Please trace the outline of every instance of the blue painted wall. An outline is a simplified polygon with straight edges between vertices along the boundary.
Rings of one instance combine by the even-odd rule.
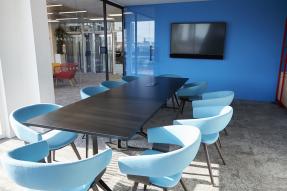
[[[155,22],[155,46],[156,74],[173,73],[188,77],[195,81],[208,81],[210,91],[227,89],[234,90],[237,98],[241,99],[267,101],[274,101],[276,88],[281,49],[284,27],[284,22],[287,15],[287,0],[214,0],[212,1],[188,3],[166,4],[128,7],[128,9],[154,18]],[[186,22],[209,21],[225,21],[228,25],[224,60],[181,59],[169,58],[170,42],[170,24],[173,22]]]

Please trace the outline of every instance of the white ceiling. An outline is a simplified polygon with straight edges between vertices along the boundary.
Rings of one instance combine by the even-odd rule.
[[[113,2],[119,4],[123,6],[127,6],[140,5],[155,4],[172,3],[190,2],[207,1],[209,0],[110,0]]]

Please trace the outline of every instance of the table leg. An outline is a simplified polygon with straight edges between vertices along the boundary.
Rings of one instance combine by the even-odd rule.
[[[97,135],[92,135],[93,151],[93,153],[94,155],[98,154],[98,144]],[[98,183],[99,183],[99,186],[104,190],[108,191],[112,191],[102,179],[100,179]]]
[[[92,135],[93,150],[93,155],[99,154],[98,153],[98,146],[97,135]]]

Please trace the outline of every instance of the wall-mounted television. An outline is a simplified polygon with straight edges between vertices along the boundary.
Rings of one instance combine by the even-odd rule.
[[[224,57],[225,40],[226,32],[226,22],[211,22],[209,23],[205,22],[203,23],[171,23],[170,57],[175,58],[189,58],[212,59],[223,59]]]

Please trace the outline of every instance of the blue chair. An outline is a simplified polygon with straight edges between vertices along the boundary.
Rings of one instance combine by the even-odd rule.
[[[106,91],[110,89],[103,86],[87,86],[89,87],[82,88],[80,91],[81,99],[85,99],[92,96]]]
[[[130,82],[135,80],[139,78],[136,76],[124,76],[123,75],[122,80],[126,82]]]
[[[101,86],[103,86],[107,88],[112,89],[117,88],[127,83],[128,82],[122,81],[103,81],[101,84]]]
[[[211,106],[227,106],[231,104],[234,98],[234,92],[232,91],[217,91],[213,92],[203,93],[201,96],[201,100],[196,100],[192,102],[192,106],[194,107]]]
[[[208,169],[209,171],[212,184],[214,185],[214,183],[211,168],[208,151],[207,146],[215,143],[215,145],[223,162],[225,166],[225,162],[222,155],[221,151],[217,142],[219,137],[219,132],[226,128],[232,117],[233,113],[233,108],[229,106],[212,106],[210,107],[197,107],[193,109],[193,114],[196,119],[189,119],[175,120],[174,123],[176,125],[190,125],[198,127],[200,129],[202,137],[201,136],[201,141],[204,147],[205,152],[207,161]]]
[[[177,91],[177,95],[181,101],[180,108],[182,114],[183,112],[186,101],[190,101],[191,102],[195,100],[201,99],[201,95],[205,90],[206,92],[207,86],[208,88],[208,83],[206,82],[196,82],[192,83],[189,83],[184,85],[181,89]]]
[[[104,173],[107,166],[110,162],[112,157],[112,153],[111,149],[106,150],[90,158],[74,162],[62,163],[46,163],[40,162],[49,154],[49,144],[45,141],[41,141],[36,143],[35,143],[18,148],[5,154],[1,157],[1,161],[3,168],[10,178],[17,184],[29,190],[56,191],[86,191],[90,189],[88,188],[95,187],[101,177]]]
[[[158,75],[158,77],[164,77],[177,78],[182,78],[182,76],[175,74],[161,74],[163,75]]]
[[[158,150],[154,149],[144,151],[141,156],[132,156],[121,158],[119,160],[119,167],[121,172],[127,175],[129,179],[135,181],[133,188],[133,191],[137,189],[139,183],[143,183],[145,186],[149,185],[153,185],[164,189],[165,190],[168,188],[172,188],[180,182],[185,190],[186,188],[181,179],[182,173],[185,168],[190,164],[195,157],[198,151],[200,145],[201,137],[199,129],[197,127],[178,125],[174,125],[172,126],[167,126],[155,128],[151,128],[147,130],[148,140],[149,143],[158,144],[172,144],[180,146],[179,149],[168,152],[162,152]]]
[[[78,158],[81,159],[80,155],[74,143],[74,142],[77,137],[77,133],[57,130],[51,130],[46,133],[42,134],[38,132],[23,124],[24,123],[33,118],[42,115],[52,112],[61,108],[62,106],[54,104],[42,103],[44,104],[36,104],[27,106],[17,109],[10,114],[9,119],[13,130],[16,135],[19,139],[23,141],[27,144],[34,143],[44,140],[48,142],[50,153],[48,157],[48,162],[52,162],[52,151],[53,155],[55,161],[55,151],[64,147],[68,145],[71,145]]]

